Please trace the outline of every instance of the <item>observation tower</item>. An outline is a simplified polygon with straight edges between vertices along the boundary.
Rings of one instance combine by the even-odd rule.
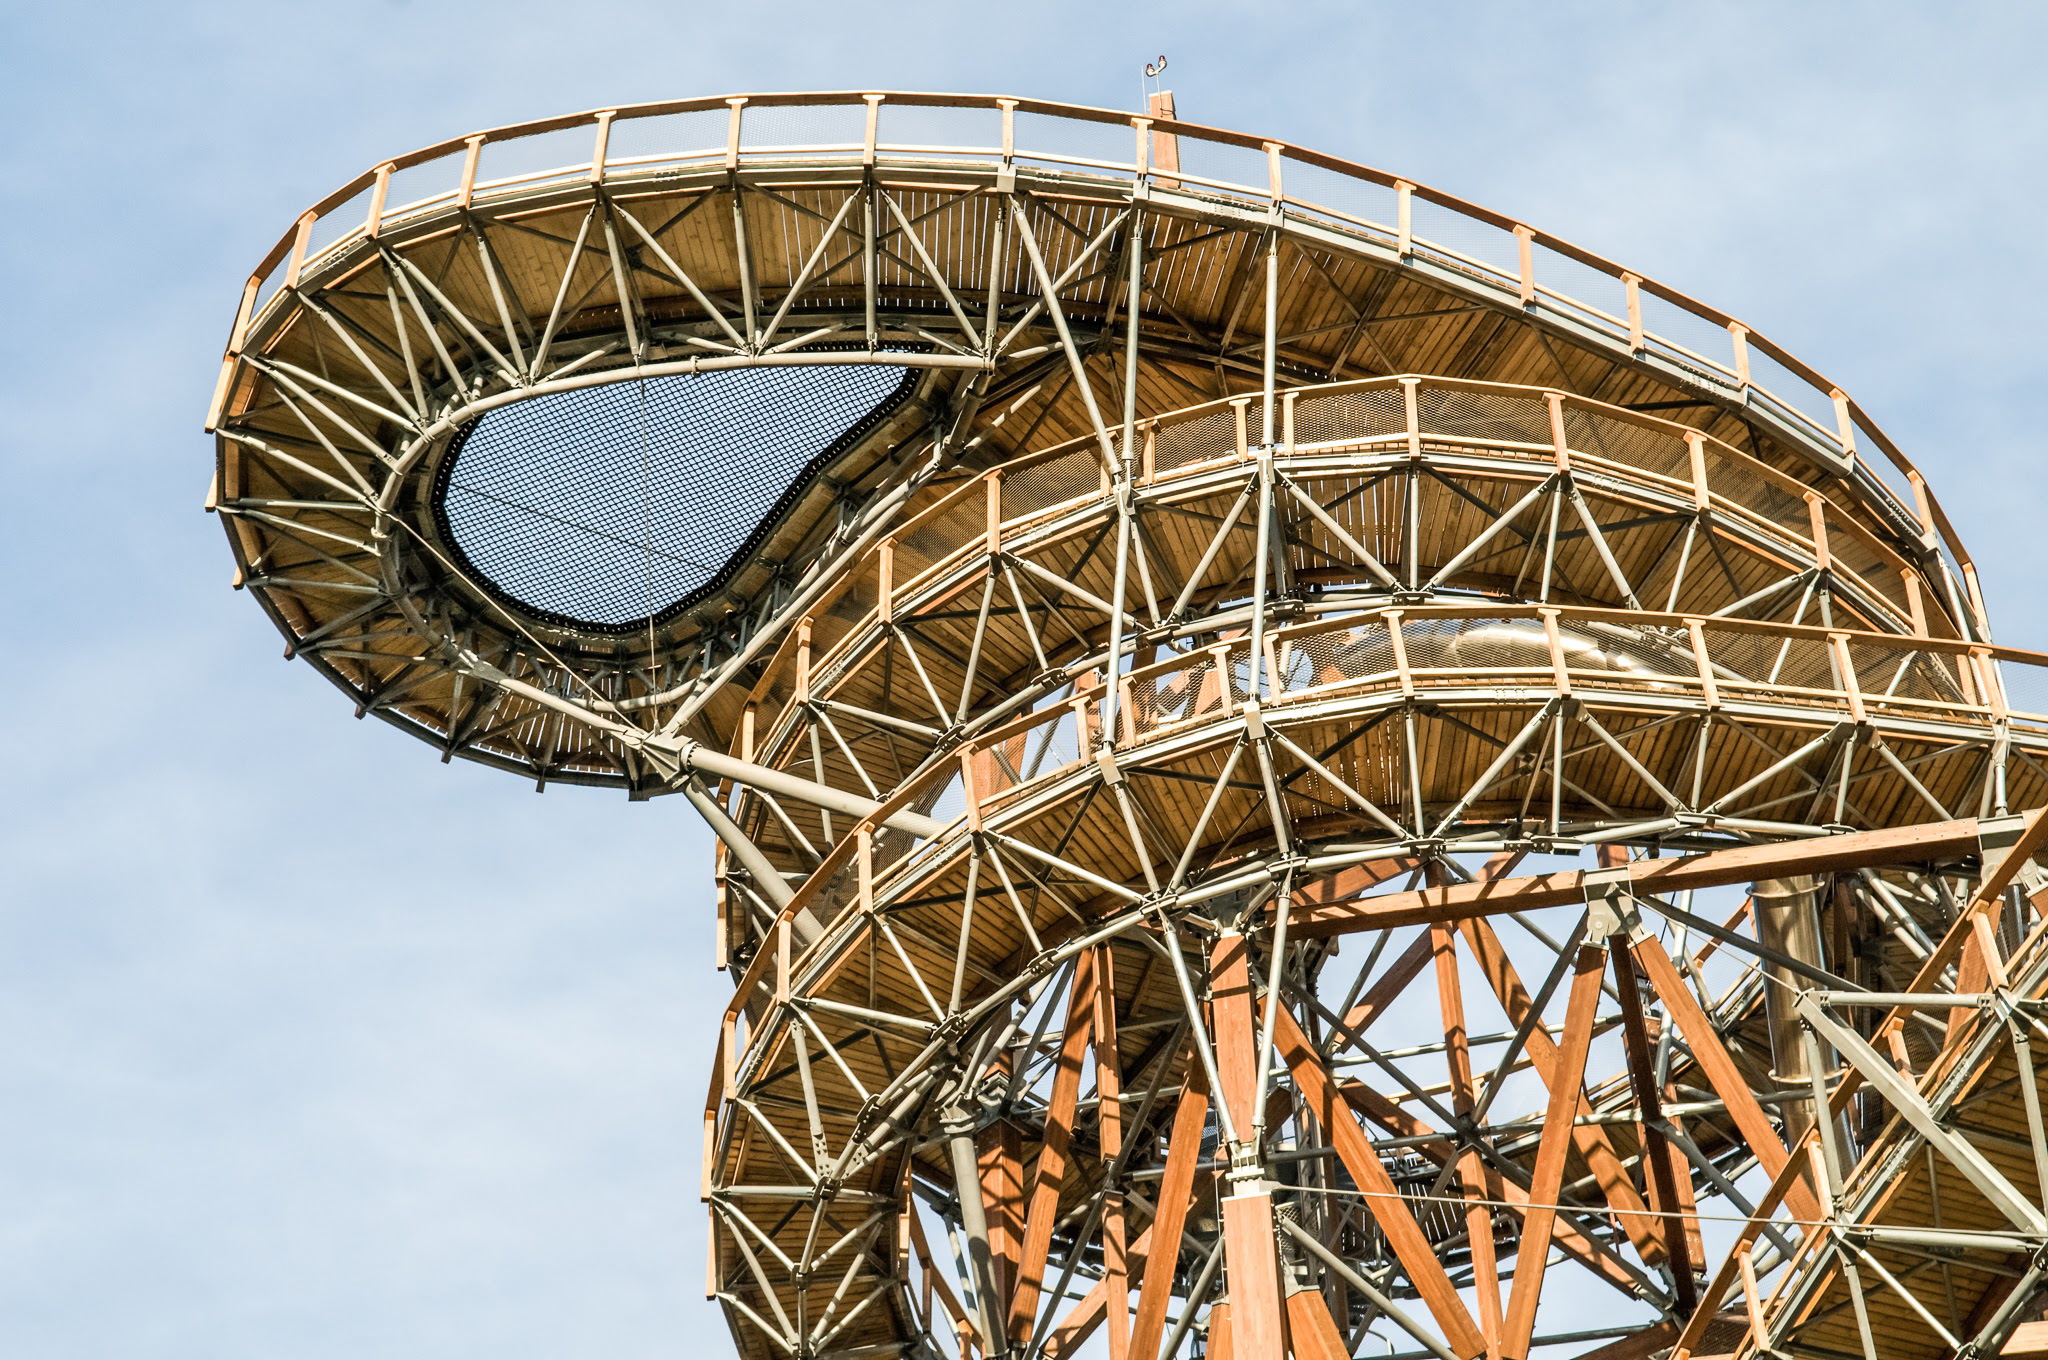
[[[702,1121],[709,1292],[745,1358],[910,1357],[1971,1357],[2034,1354],[2048,1261],[2048,1156],[2034,1054],[2048,974],[2037,855],[2048,835],[2048,676],[2043,657],[1995,645],[1971,561],[1924,477],[1850,395],[1743,323],[1513,217],[1315,151],[1174,119],[1005,98],[851,92],[699,99],[578,114],[442,142],[371,168],[304,213],[246,283],[211,408],[218,510],[242,587],[355,709],[521,778],[683,797],[718,837],[714,948],[732,983]]]

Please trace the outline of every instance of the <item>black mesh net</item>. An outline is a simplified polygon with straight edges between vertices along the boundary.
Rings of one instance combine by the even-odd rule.
[[[443,534],[482,581],[508,600],[543,618],[583,628],[625,631],[693,603],[720,585],[818,468],[873,426],[909,394],[915,371],[892,363],[755,368],[676,375],[548,395],[487,412],[464,428],[442,468],[435,498]]]

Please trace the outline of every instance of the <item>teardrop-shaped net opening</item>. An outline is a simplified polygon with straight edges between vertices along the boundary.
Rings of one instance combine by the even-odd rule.
[[[434,488],[441,533],[479,582],[501,598],[546,621],[595,631],[627,631],[686,608],[723,585],[821,467],[889,415],[910,394],[916,371],[902,365],[879,363],[765,367],[673,375],[555,393],[488,411],[462,427]]]

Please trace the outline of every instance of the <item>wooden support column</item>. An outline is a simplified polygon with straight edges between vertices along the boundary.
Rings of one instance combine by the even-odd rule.
[[[1151,1235],[1151,1250],[1146,1256],[1137,1309],[1132,1322],[1129,1349],[1140,1360],[1156,1356],[1161,1342],[1186,1215],[1192,1203],[1204,1127],[1209,1109],[1209,1095],[1200,1062],[1188,1062],[1188,1076],[1172,1123]]]
[[[1465,1217],[1474,1275],[1474,1288],[1481,1328],[1488,1339],[1488,1360],[1498,1360],[1503,1319],[1494,1223],[1490,1204],[1501,1199],[1499,1175],[1486,1169],[1477,1152],[1467,1147],[1456,1160],[1459,1180],[1466,1202]],[[1455,1113],[1468,1120],[1476,1107],[1476,1089],[1470,1056],[1469,1033],[1459,977],[1455,929],[1447,922],[1434,922],[1427,935],[1434,958],[1440,1010],[1446,1038],[1446,1055]]]
[[[1728,1113],[1765,1172],[1775,1180],[1786,1170],[1790,1156],[1735,1062],[1660,943],[1646,932],[1630,941],[1631,950]],[[1791,1181],[1785,1197],[1796,1218],[1813,1222],[1822,1216],[1808,1179]]]
[[[1217,1047],[1217,1070],[1223,1085],[1220,1097],[1241,1137],[1249,1133],[1256,1123],[1256,1024],[1247,939],[1239,933],[1220,934],[1210,953],[1212,1029]]]
[[[1655,1266],[1664,1260],[1663,1245],[1647,1214],[1649,1208],[1636,1189],[1625,1165],[1603,1125],[1575,1125],[1571,1132],[1573,1143],[1587,1162],[1625,1233],[1644,1260]],[[1496,934],[1484,918],[1466,917],[1458,923],[1510,1022],[1520,1027],[1528,1016],[1533,1001]],[[1553,1091],[1560,1078],[1558,1044],[1540,1024],[1530,1030],[1525,1050],[1540,1079]],[[1591,1116],[1592,1108],[1582,1089],[1577,1093],[1575,1115]]]
[[[1222,1201],[1225,1259],[1234,1338],[1246,1357],[1280,1357],[1287,1353],[1286,1316],[1280,1279],[1270,1191],[1228,1193]]]
[[[1098,1103],[1099,1154],[1106,1168],[1116,1160],[1122,1150],[1121,1063],[1117,1038],[1117,998],[1114,957],[1108,945],[1096,947],[1094,1003],[1094,1041]],[[1130,1335],[1129,1284],[1124,1196],[1115,1184],[1104,1184],[1101,1223],[1101,1241],[1108,1349],[1112,1360],[1127,1360]]]
[[[1568,1152],[1605,969],[1602,949],[1582,944],[1577,953],[1557,1066],[1536,1155],[1523,1238],[1517,1261],[1500,1352],[1507,1360],[1527,1360],[1555,1223]]]
[[[1235,1346],[1235,1336],[1232,1324],[1230,1302],[1226,1299],[1212,1306],[1208,1318],[1209,1336],[1205,1360],[1238,1360],[1238,1352]],[[1245,1360],[1252,1360],[1248,1354]]]
[[[1323,1295],[1319,1291],[1305,1289],[1289,1294],[1287,1301],[1287,1315],[1295,1360],[1351,1360],[1350,1351]]]
[[[984,1126],[977,1134],[978,1167],[989,1233],[989,1245],[994,1291],[998,1300],[1007,1300],[1015,1290],[1023,1230],[1024,1196],[1021,1137],[1016,1126],[1004,1120]]]
[[[1662,1130],[1662,1099],[1655,1078],[1654,1063],[1634,961],[1620,936],[1608,940],[1622,1020],[1626,1062],[1638,1105],[1643,1153],[1652,1207],[1661,1217],[1657,1218],[1659,1244],[1669,1262],[1678,1306],[1688,1313],[1698,1304],[1691,1239],[1697,1234],[1697,1220],[1685,1221],[1678,1183],[1682,1177],[1689,1182],[1689,1170],[1678,1163],[1676,1153]]]
[[[1271,1193],[1256,1171],[1262,1149],[1240,1145],[1229,1150],[1233,1165],[1230,1184],[1221,1205],[1232,1344],[1246,1357],[1283,1356],[1286,1352],[1286,1316],[1279,1272]],[[1257,1127],[1257,1031],[1247,938],[1237,933],[1223,933],[1212,948],[1210,962],[1212,1024],[1222,1099],[1241,1138]]]
[[[1017,1283],[1011,1300],[1009,1324],[1013,1346],[1024,1347],[1030,1342],[1057,1217],[1061,1186],[1067,1171],[1083,1061],[1092,1028],[1094,977],[1094,952],[1085,950],[1077,956],[1061,1048],[1055,1071],[1019,1258]]]
[[[1365,1198],[1366,1206],[1455,1355],[1470,1358],[1486,1354],[1487,1342],[1438,1259],[1433,1246],[1381,1162],[1321,1056],[1289,1011],[1283,1006],[1276,1011],[1274,1045],[1294,1077],[1307,1111],[1317,1121]]]

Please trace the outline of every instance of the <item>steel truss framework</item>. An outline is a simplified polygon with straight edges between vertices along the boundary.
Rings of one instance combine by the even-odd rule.
[[[1845,396],[1732,321],[1530,229],[1371,170],[1187,124],[1003,100],[823,96],[623,109],[480,136],[383,165],[306,216],[247,287],[215,402],[218,507],[247,584],[303,655],[372,711],[455,753],[553,780],[682,793],[719,836],[719,956],[738,975],[704,1116],[710,1290],[748,1356],[1347,1355],[1993,1355],[2042,1308],[2048,1164],[2030,1048],[2048,979],[2041,910],[2048,720],[2028,708],[2042,659],[1992,644],[1972,570],[1923,481]],[[633,637],[586,635],[520,614],[463,572],[438,540],[429,487],[465,422],[531,395],[707,368],[874,360],[923,369],[916,399],[807,486],[717,600]],[[921,119],[984,117],[992,143],[889,128],[898,108]],[[1513,264],[1433,240],[1463,225],[1504,235]],[[1325,207],[1335,182],[1387,194],[1386,217]],[[1727,363],[1663,336],[1646,316],[1722,336]],[[1615,305],[1579,300],[1551,273],[1613,284]],[[403,179],[440,165],[459,177],[408,202]]]

